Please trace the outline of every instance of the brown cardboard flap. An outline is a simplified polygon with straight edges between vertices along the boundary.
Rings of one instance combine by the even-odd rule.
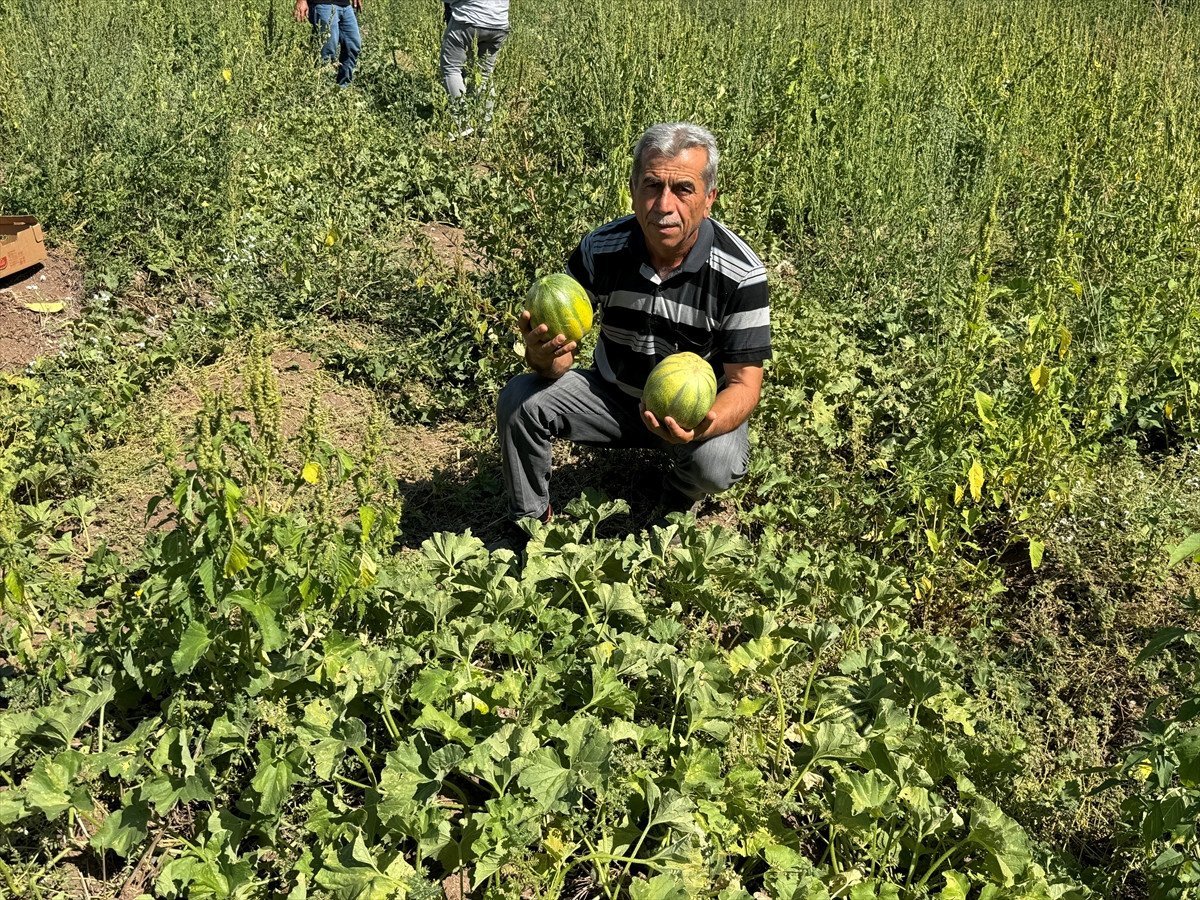
[[[0,279],[42,262],[47,256],[44,244],[44,235],[38,219],[31,216],[0,216]]]

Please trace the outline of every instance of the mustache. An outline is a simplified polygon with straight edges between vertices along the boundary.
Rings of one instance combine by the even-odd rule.
[[[658,227],[669,226],[678,226],[682,224],[681,220],[671,216],[659,218],[651,218],[650,220],[651,224]]]

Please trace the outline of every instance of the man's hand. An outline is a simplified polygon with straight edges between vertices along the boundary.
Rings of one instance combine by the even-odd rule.
[[[650,431],[665,441],[672,444],[682,444],[703,439],[716,417],[711,409],[693,429],[685,429],[680,426],[673,417],[667,416],[660,421],[642,402],[640,408],[642,420]]]
[[[563,334],[550,335],[547,324],[539,325],[536,329],[531,326],[531,313],[526,309],[520,315],[518,323],[525,346],[525,357],[527,362],[535,372],[549,378],[558,378],[572,367],[574,360],[574,353],[578,346],[576,341],[568,341]]]
[[[725,387],[718,392],[712,407],[702,420],[691,430],[682,428],[671,416],[660,421],[641,404],[641,416],[648,430],[668,443],[679,444],[714,438],[740,427],[748,418],[760,399],[763,374],[762,363],[732,364],[727,362],[724,366]]]
[[[351,0],[351,4],[352,8],[356,11],[361,11],[362,7],[362,0]]]
[[[309,14],[309,5],[307,0],[296,0],[294,11],[294,19],[298,22],[304,22],[308,20]]]

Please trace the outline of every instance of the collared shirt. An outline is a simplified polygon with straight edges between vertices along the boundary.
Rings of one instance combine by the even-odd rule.
[[[708,217],[701,222],[696,242],[680,267],[661,279],[651,263],[641,228],[632,214],[607,224],[587,234],[568,260],[567,272],[589,291],[600,314],[601,332],[593,360],[601,375],[630,395],[639,398],[651,368],[668,355],[689,350],[712,363],[719,384],[724,384],[724,363],[759,363],[771,357],[770,316],[765,266],[747,245],[729,229]]]

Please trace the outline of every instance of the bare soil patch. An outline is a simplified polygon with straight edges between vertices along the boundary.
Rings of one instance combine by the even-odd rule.
[[[42,264],[0,279],[0,370],[19,371],[37,358],[55,353],[67,325],[78,313],[83,298],[84,278],[73,247],[65,245],[48,250],[48,259]],[[28,304],[62,302],[63,310],[53,313],[39,312],[29,309]]]
[[[322,434],[331,444],[355,457],[362,453],[370,423],[383,417],[373,393],[367,388],[344,384],[322,368],[319,358],[298,349],[280,348],[269,356],[281,399],[281,432],[288,442],[300,435],[313,403]],[[96,510],[95,524],[117,552],[134,551],[150,532],[169,526],[170,504],[159,504],[149,522],[145,521],[149,502],[167,486],[167,467],[146,423],[146,433],[130,437],[125,444],[106,453],[100,468],[111,475]],[[385,424],[379,467],[394,478],[403,496],[429,495],[431,484],[468,475],[474,464],[465,428],[455,423],[429,427]],[[146,406],[162,410],[179,447],[189,446],[194,418],[202,410],[202,393],[223,391],[237,410],[247,405],[243,356],[233,352],[209,366],[181,373],[154,398],[149,399]],[[299,467],[303,461],[285,452],[284,465]],[[244,411],[235,414],[249,418]]]
[[[402,255],[408,265],[417,265],[420,269],[430,273],[462,272],[466,274],[473,274],[483,269],[487,260],[483,252],[470,241],[462,228],[441,222],[420,223],[411,231],[400,236],[396,241],[396,252]]]
[[[420,68],[410,54],[399,48],[393,48],[391,53],[393,64],[402,71],[409,73],[418,73]]]

